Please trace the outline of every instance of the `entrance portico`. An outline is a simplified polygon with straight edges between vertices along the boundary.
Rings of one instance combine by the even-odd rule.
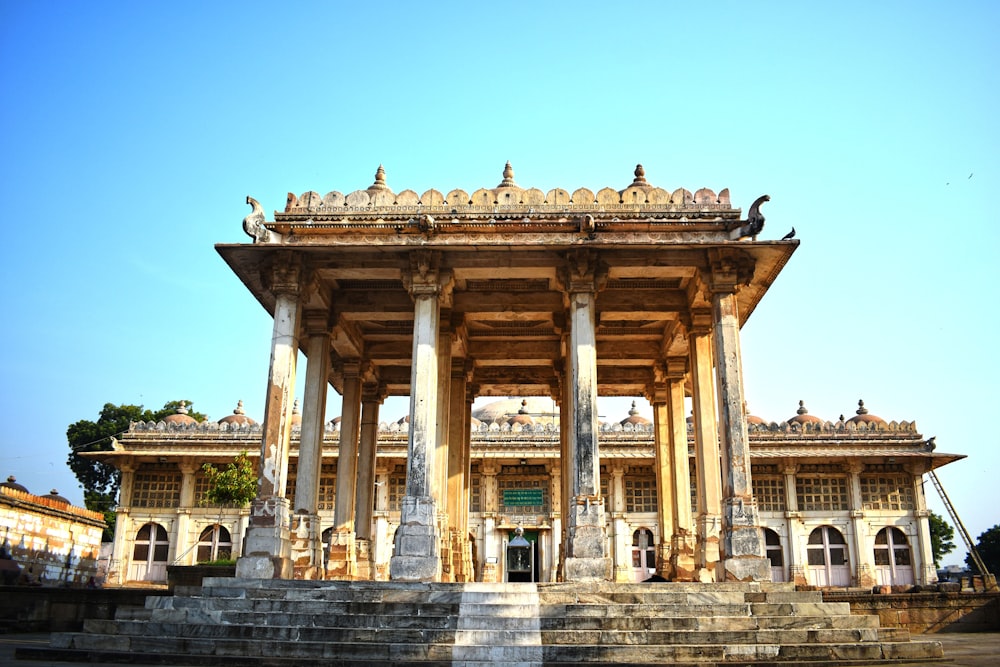
[[[286,207],[269,222],[257,202],[243,224],[254,243],[217,246],[218,251],[275,320],[259,494],[253,506],[246,550],[238,565],[239,576],[281,577],[308,576],[294,566],[289,528],[297,526],[283,498],[296,353],[301,349],[308,357],[306,404],[310,422],[325,394],[317,384],[329,382],[344,398],[333,539],[324,576],[358,578],[360,523],[371,520],[372,461],[365,462],[363,395],[410,395],[406,490],[389,572],[394,580],[468,580],[469,419],[472,399],[478,396],[548,396],[560,403],[564,437],[560,471],[560,576],[573,581],[612,579],[607,508],[601,491],[597,396],[647,396],[657,416],[657,469],[662,535],[666,537],[670,578],[766,579],[770,575],[750,486],[738,332],[796,247],[797,241],[756,241],[763,221],[755,205],[747,221],[730,203],[728,190],[669,191],[649,185],[640,166],[631,185],[623,189],[541,191],[517,186],[509,163],[498,187],[473,191],[392,192],[380,167],[372,187],[350,193],[289,195]],[[698,516],[690,504],[684,400],[689,393],[694,399],[698,474],[718,484],[699,485]],[[320,533],[307,525],[317,513],[315,494],[297,493],[293,516],[306,536]],[[299,465],[297,487],[316,488],[320,468]]]

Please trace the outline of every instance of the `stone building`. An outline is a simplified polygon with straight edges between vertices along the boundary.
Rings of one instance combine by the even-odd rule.
[[[45,495],[34,495],[10,476],[7,481],[0,484],[0,528],[2,535],[0,546],[0,572],[3,576],[3,583],[16,583],[49,586],[85,586],[97,582],[102,534],[106,525],[103,514],[72,505],[55,490]]]
[[[762,240],[766,195],[756,198],[744,219],[727,191],[667,189],[649,183],[641,164],[628,187],[543,191],[519,186],[508,162],[498,186],[473,191],[392,191],[380,165],[370,187],[352,192],[290,194],[271,222],[255,199],[243,226],[253,243],[218,245],[219,254],[274,319],[265,409],[257,440],[259,492],[243,522],[198,542],[213,545],[243,534],[236,575],[254,578],[389,578],[404,582],[506,577],[504,540],[516,521],[533,547],[517,559],[534,562],[535,575],[572,581],[622,580],[651,569],[672,580],[756,581],[799,576],[819,555],[830,561],[825,583],[838,583],[850,535],[857,535],[853,556],[859,585],[874,577],[864,544],[864,517],[901,503],[916,512],[907,543],[926,551],[916,472],[896,468],[883,453],[918,452],[923,445],[913,429],[885,426],[886,446],[837,466],[825,448],[786,449],[784,437],[832,445],[844,433],[870,432],[875,421],[861,419],[839,427],[803,418],[783,430],[752,425],[745,412],[739,331],[799,244],[794,239]],[[176,472],[122,463],[133,494],[151,493],[177,511],[175,535],[189,545],[200,455],[184,460],[176,499],[159,494]],[[472,408],[477,399],[502,396],[540,397],[559,406],[558,419],[540,429],[526,415],[509,414],[505,427],[474,428]],[[652,424],[620,423],[625,439],[598,423],[598,396],[643,396],[652,405]],[[389,395],[411,397],[403,435],[393,444],[379,429],[379,405]],[[323,425],[329,385],[342,395],[343,411],[335,444]],[[778,448],[756,476],[752,468],[751,428]],[[170,551],[170,531],[151,520],[142,536],[147,552]],[[900,483],[914,492],[866,511],[864,499]],[[774,518],[804,522],[784,529],[783,575],[772,570],[783,533],[764,530]],[[805,533],[816,512],[847,512],[848,522]],[[301,416],[292,405],[299,352],[307,359]],[[871,538],[892,552],[908,533],[890,530]],[[933,569],[917,556],[916,581]],[[138,431],[117,455],[140,446]],[[122,497],[123,512],[136,509],[136,498]],[[208,457],[225,438],[206,441]],[[322,506],[331,491],[334,507]]]
[[[936,452],[910,422],[883,421],[861,406],[850,419],[820,420],[800,405],[795,415],[774,423],[748,416],[752,481],[773,580],[834,587],[927,584],[936,580],[930,547],[922,473],[962,457]],[[93,453],[124,471],[110,578],[113,583],[166,580],[166,566],[240,556],[250,510],[205,505],[206,478],[201,463],[223,464],[245,450],[257,459],[261,427],[240,408],[217,423],[136,423],[115,444],[113,452]],[[523,575],[510,571],[509,545],[519,527],[530,544],[530,577],[538,582],[558,579],[558,555],[563,527],[558,504],[560,478],[558,410],[549,399],[501,399],[476,407],[470,431],[469,560],[442,544],[445,580],[507,581]],[[672,579],[713,578],[721,573],[672,557],[673,534],[664,534],[661,514],[673,512],[656,483],[653,427],[633,409],[625,418],[599,424],[601,493],[608,507],[606,539],[616,581],[640,581],[656,574]],[[405,491],[408,419],[378,423],[373,505],[367,535],[368,547],[358,569],[373,579],[387,579]],[[325,424],[318,507],[327,550],[334,527],[340,431],[340,419]],[[701,515],[693,423],[687,426],[690,516]],[[295,496],[301,431],[297,420],[292,427],[287,496]],[[716,548],[713,544],[697,544],[696,554]]]

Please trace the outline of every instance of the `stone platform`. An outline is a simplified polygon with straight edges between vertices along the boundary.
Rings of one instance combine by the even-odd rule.
[[[115,619],[88,621],[82,633],[53,634],[50,648],[20,648],[16,656],[22,659],[185,665],[434,665],[693,665],[768,665],[779,664],[850,665],[920,663],[943,659],[940,642],[912,642],[906,630],[879,628],[877,616],[851,616],[848,603],[823,603],[820,592],[796,592],[790,584],[746,583],[703,584],[659,583],[637,584],[470,584],[296,581],[207,578],[202,588],[177,589],[175,596],[149,598],[143,608],[120,609]]]

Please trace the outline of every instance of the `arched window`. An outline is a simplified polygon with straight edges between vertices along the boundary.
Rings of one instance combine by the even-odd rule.
[[[128,579],[132,581],[166,581],[166,567],[169,550],[169,539],[166,530],[158,524],[150,522],[143,525],[136,534]]]
[[[874,558],[877,582],[881,585],[912,585],[914,581],[910,547],[905,534],[899,528],[887,527],[878,532],[875,539],[874,552]]]
[[[205,528],[200,535],[197,551],[197,562],[202,562],[232,559],[232,541],[229,531],[223,526],[217,524]]]
[[[772,581],[779,582],[783,582],[787,580],[785,574],[783,551],[779,535],[776,531],[768,528],[763,528],[765,540],[765,555],[771,562]]]
[[[832,526],[821,526],[812,531],[808,539],[807,550],[808,575],[809,583],[816,586],[849,586],[851,579],[847,555],[847,545],[842,533]]]
[[[656,555],[654,537],[651,531],[643,527],[634,531],[632,542],[632,564],[634,575],[636,581],[644,581],[656,572]]]

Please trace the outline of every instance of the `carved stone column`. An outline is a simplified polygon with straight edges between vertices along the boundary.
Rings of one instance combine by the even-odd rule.
[[[439,255],[421,249],[411,254],[412,270],[404,276],[414,303],[414,323],[411,374],[410,425],[408,448],[406,493],[402,501],[400,526],[396,533],[394,554],[390,562],[390,576],[393,580],[414,581],[434,581],[440,578],[440,536],[437,526],[437,506],[432,494],[436,472],[438,377],[438,341],[441,293],[444,281],[450,284],[450,276],[443,276],[439,269]]]
[[[609,482],[609,493],[612,505],[611,509],[612,529],[613,559],[614,566],[613,575],[616,582],[628,583],[634,581],[631,559],[631,534],[626,518],[626,509],[625,486],[624,480],[625,470],[624,464],[620,462],[615,462],[612,467]]]
[[[670,424],[670,446],[672,453],[673,497],[673,526],[671,558],[674,581],[691,581],[695,580],[694,563],[696,542],[691,508],[690,469],[688,455],[688,442],[684,403],[684,381],[687,370],[686,358],[668,358],[666,369],[668,400],[667,408]]]
[[[253,501],[243,556],[237,561],[236,574],[242,578],[292,578],[292,569],[289,533],[289,501],[285,498],[291,427],[291,415],[294,396],[300,315],[301,267],[297,257],[289,254],[279,258],[264,277],[275,297],[274,316],[268,386],[264,416],[257,498]]]
[[[922,585],[935,584],[938,580],[936,566],[933,559],[933,554],[929,523],[929,512],[927,508],[922,475],[930,470],[929,466],[924,462],[915,462],[905,470],[911,476],[914,490],[915,508],[914,514],[917,521],[917,543],[912,548],[919,554],[918,563],[914,563],[914,572],[917,577],[915,583]]]
[[[291,554],[293,565],[293,576],[297,579],[320,579],[324,577],[322,533],[318,511],[318,498],[319,492],[330,357],[330,338],[329,315],[327,311],[313,310],[305,313],[303,319],[303,330],[308,339],[306,345],[307,360],[306,377],[293,509],[291,520]]]
[[[806,571],[807,559],[807,548],[804,540],[806,536],[802,535],[802,527],[801,514],[798,509],[796,474],[799,467],[793,463],[788,463],[782,469],[785,482],[785,500],[786,508],[785,515],[789,540],[787,550],[790,581],[798,585],[807,585]]]
[[[563,486],[561,470],[558,463],[548,465],[550,478],[549,489],[552,504],[550,518],[552,528],[551,533],[552,550],[551,567],[546,581],[553,582],[558,580],[563,541],[562,514],[562,492]]]
[[[719,541],[721,526],[721,482],[720,459],[713,374],[711,327],[711,311],[698,309],[692,311],[692,326],[690,332],[690,360],[693,391],[692,397],[698,498],[698,513],[696,518],[697,548],[695,558],[696,578],[703,582],[713,582],[720,578],[718,570],[720,560]]]
[[[673,458],[670,416],[669,412],[670,396],[665,378],[665,368],[654,369],[658,378],[648,398],[653,411],[655,459],[654,466],[657,487],[659,532],[660,538],[657,553],[657,574],[665,579],[673,579],[673,569],[671,556],[672,536],[674,532],[674,502],[675,498],[673,468]]]
[[[361,362],[354,360],[343,362],[343,389],[341,427],[337,465],[334,529],[330,542],[326,570],[327,579],[354,579],[357,575],[355,520],[355,510],[357,479],[357,465],[360,429],[361,393]]]
[[[711,267],[708,281],[711,292],[714,324],[714,356],[716,367],[723,483],[723,529],[721,547],[726,580],[747,581],[769,581],[771,576],[769,562],[766,558],[758,512],[752,494],[749,440],[744,411],[744,399],[739,332],[739,319],[736,292],[753,278],[754,260],[740,250],[714,249],[709,252]]]
[[[190,531],[191,511],[195,504],[195,475],[200,467],[196,461],[185,459],[180,462],[178,467],[181,473],[180,500],[177,510],[177,520],[174,527],[175,534],[171,542],[175,552],[173,562],[177,564],[196,564],[197,553],[192,553]]]
[[[601,279],[598,275],[596,256],[582,250],[571,253],[567,261],[564,280],[567,295],[570,330],[570,343],[567,353],[569,360],[566,382],[569,389],[568,409],[572,418],[568,439],[571,498],[567,511],[568,535],[565,564],[565,580],[570,581],[597,581],[610,579],[612,562],[606,551],[606,524],[604,500],[600,492],[600,464],[598,438],[596,320],[596,296]]]
[[[437,427],[435,458],[435,468],[437,472],[433,494],[437,508],[437,526],[441,541],[440,548],[442,571],[440,581],[455,582],[452,565],[452,534],[449,513],[452,509],[449,499],[450,485],[448,480],[450,475],[449,462],[451,446],[450,438],[451,406],[451,350],[453,335],[448,314],[444,313],[440,317],[441,325],[439,331],[438,348]]]
[[[483,582],[496,583],[502,581],[502,574],[497,566],[501,556],[501,541],[498,537],[496,529],[496,521],[499,503],[498,476],[499,470],[495,461],[489,460],[484,460],[481,465],[481,489],[483,510],[482,514],[483,524]]]
[[[132,522],[130,518],[130,509],[135,479],[136,463],[130,460],[119,465],[121,475],[119,497],[115,514],[116,518],[111,559],[106,580],[106,585],[123,585],[127,578],[127,565],[132,555],[127,548],[131,542],[130,537],[133,531]]]
[[[374,506],[375,480],[379,408],[385,396],[384,388],[374,381],[367,381],[362,384],[361,397],[362,402],[355,510],[356,514],[355,528],[357,551],[357,578],[370,581],[374,575],[373,559],[374,553],[371,541]]]
[[[447,494],[449,526],[449,549],[451,556],[450,567],[452,581],[461,582],[472,581],[475,573],[471,569],[471,547],[468,537],[468,481],[470,461],[470,438],[471,404],[467,399],[469,370],[465,359],[452,359],[450,366],[449,427],[447,469]]]
[[[860,480],[860,475],[864,468],[862,462],[855,461],[848,463],[849,483],[849,502],[852,530],[854,534],[854,541],[853,561],[855,565],[855,585],[864,588],[871,588],[877,583],[875,575],[874,558],[874,550],[868,546],[868,528],[863,507]]]

